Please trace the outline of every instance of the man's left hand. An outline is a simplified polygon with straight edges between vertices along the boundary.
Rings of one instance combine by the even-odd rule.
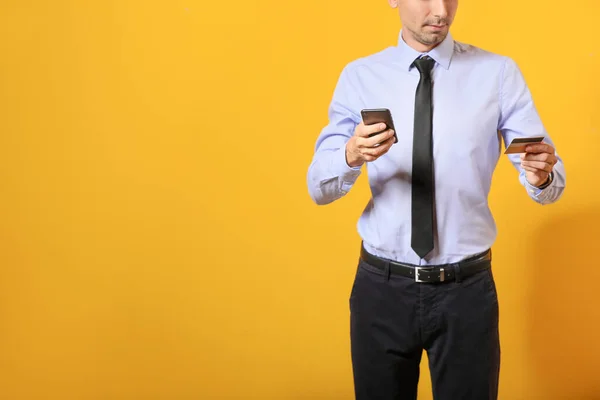
[[[526,172],[527,181],[532,185],[536,187],[542,186],[548,179],[550,174],[558,160],[555,154],[555,150],[551,145],[542,143],[543,144],[538,144],[527,146],[526,153],[521,154],[521,166]]]

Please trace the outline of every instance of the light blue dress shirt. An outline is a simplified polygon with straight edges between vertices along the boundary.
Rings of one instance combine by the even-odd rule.
[[[422,260],[411,248],[411,179],[415,93],[420,73],[410,64],[422,54],[408,46],[399,33],[398,45],[348,63],[342,71],[335,89],[329,110],[329,123],[323,128],[316,141],[315,152],[307,174],[308,191],[313,201],[320,205],[325,205],[343,197],[353,186],[363,169],[348,166],[345,156],[345,145],[361,120],[361,108],[390,108],[399,141],[384,155],[373,162],[365,163],[372,196],[358,220],[357,228],[367,250],[378,256],[418,265],[452,263],[486,250],[492,246],[497,234],[495,222],[488,204],[492,175],[503,150],[501,136],[506,144],[518,137],[545,136],[545,142],[554,145],[541,121],[522,73],[511,58],[495,54],[454,40],[450,34],[441,44],[427,54],[436,61],[432,74],[433,84],[433,139],[436,228],[433,251]],[[529,184],[521,167],[519,154],[507,155],[519,174],[519,179],[530,198],[541,204],[551,204],[560,198],[565,186],[565,172],[562,160],[557,152],[558,162],[555,166],[552,184],[541,190]]]

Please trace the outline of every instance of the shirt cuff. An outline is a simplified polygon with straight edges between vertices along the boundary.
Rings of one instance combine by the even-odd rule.
[[[346,159],[346,150],[344,145],[343,147],[337,150],[332,160],[331,171],[334,176],[339,176],[341,183],[341,190],[345,192],[349,191],[352,186],[355,182],[358,177],[361,173],[361,167],[363,166],[353,167],[349,166]]]
[[[525,186],[527,190],[530,194],[531,195],[535,197],[538,197],[546,191],[553,186],[554,182],[555,182],[554,171],[552,171],[550,175],[551,180],[549,184],[546,184],[546,186],[538,187],[532,185],[527,181],[525,172],[522,173],[522,178],[524,182]]]

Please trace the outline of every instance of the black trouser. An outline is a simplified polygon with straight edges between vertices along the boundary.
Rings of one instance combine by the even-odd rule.
[[[498,322],[498,300],[491,268],[456,281],[437,283],[419,283],[407,277],[387,274],[360,259],[350,298],[351,322],[351,346],[356,400],[397,399],[416,399],[419,376],[419,366],[423,350],[427,351],[433,391],[434,400],[497,400],[500,357]]]

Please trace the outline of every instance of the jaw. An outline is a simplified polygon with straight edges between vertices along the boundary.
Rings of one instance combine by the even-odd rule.
[[[412,38],[419,43],[424,46],[434,46],[440,44],[446,37],[449,30],[447,26],[442,29],[437,29],[433,30],[428,27],[423,27],[419,32],[410,31]]]

